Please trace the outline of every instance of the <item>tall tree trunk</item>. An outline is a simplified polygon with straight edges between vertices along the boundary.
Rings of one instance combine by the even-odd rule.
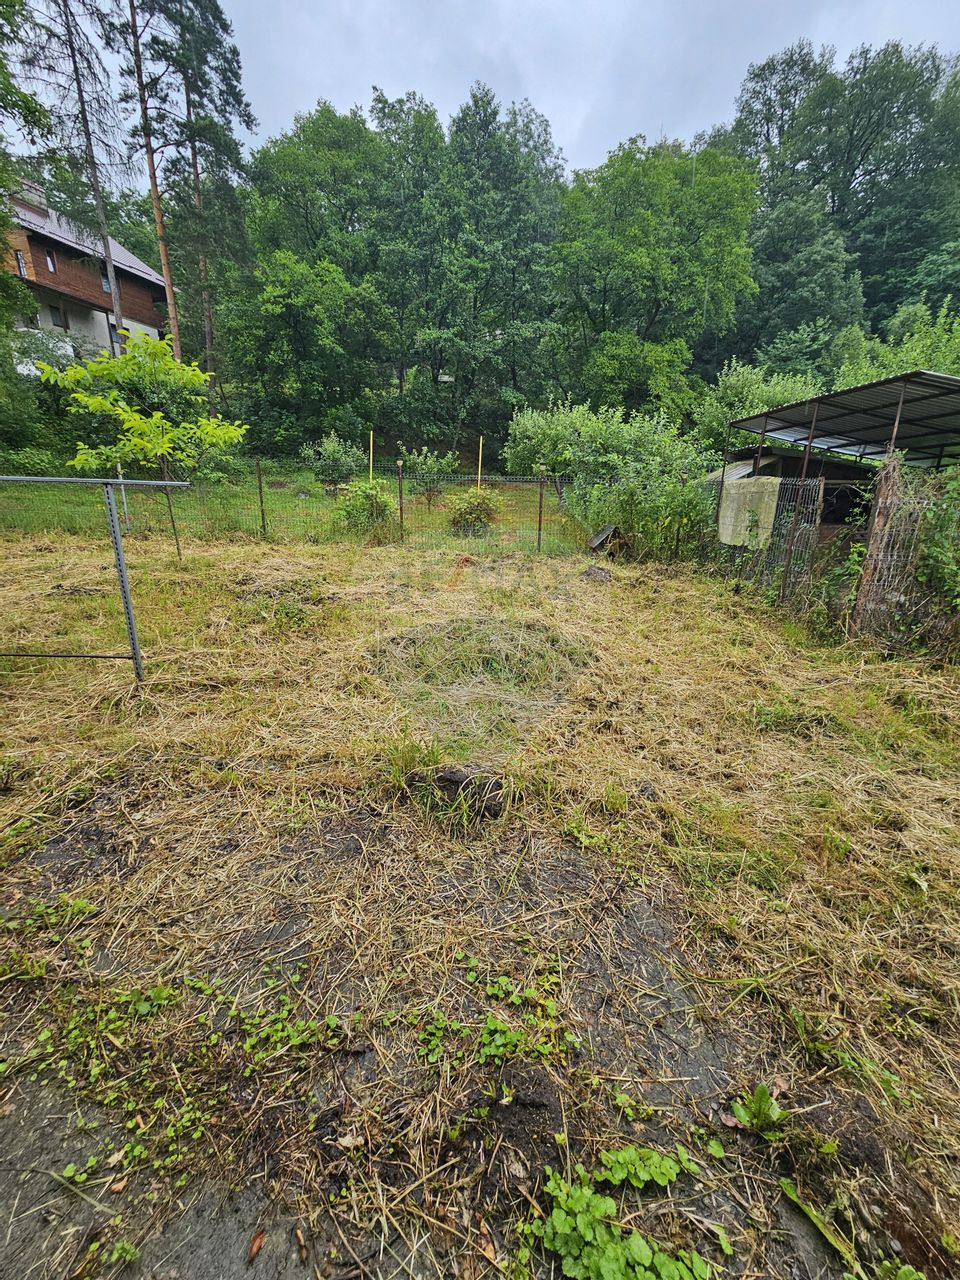
[[[133,59],[141,117],[141,128],[149,178],[152,203],[168,312],[168,318],[173,351],[176,358],[181,360],[181,346],[177,308],[165,231],[165,220],[160,196],[147,95],[143,69],[136,0],[129,0],[131,50]]]
[[[193,104],[189,86],[185,79],[184,86],[185,114],[188,127],[194,202],[198,220],[199,236],[198,270],[201,289],[201,301],[208,380],[208,396],[212,407],[214,401],[216,386],[216,369],[213,316],[206,245],[206,222],[204,209],[198,151],[193,130]]]
[[[80,69],[75,37],[73,14],[68,0],[59,0],[78,103],[87,172],[93,195],[96,218],[110,290],[115,329],[119,332],[123,327],[122,308],[113,260],[105,206],[86,101],[86,95]],[[110,345],[112,351],[113,345],[112,339]]]

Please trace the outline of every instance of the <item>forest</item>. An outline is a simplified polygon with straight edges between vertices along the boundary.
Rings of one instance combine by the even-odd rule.
[[[322,97],[281,135],[248,145],[256,126],[228,16],[216,0],[0,0],[0,106],[4,119],[3,187],[12,192],[24,177],[43,183],[51,205],[97,234],[106,231],[165,275],[172,352],[210,375],[211,412],[247,425],[242,449],[267,457],[292,457],[330,434],[357,445],[373,430],[381,448],[465,449],[483,433],[492,466],[516,414],[560,403],[622,409],[690,438],[704,458],[717,454],[729,418],[910,367],[960,371],[960,82],[955,57],[932,47],[860,47],[844,60],[804,39],[747,68],[728,121],[691,140],[631,136],[593,168],[569,172],[548,120],[529,102],[504,104],[490,86],[476,83],[448,122],[414,90],[394,100],[373,87],[369,103],[342,113]],[[0,451],[25,471],[72,455],[78,433],[56,379],[38,380],[28,366],[36,357],[58,363],[36,335],[15,330],[21,287],[5,278],[0,356]]]

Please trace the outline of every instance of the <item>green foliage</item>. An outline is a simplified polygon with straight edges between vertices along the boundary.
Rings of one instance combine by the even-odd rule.
[[[9,475],[55,475],[60,465],[52,451],[46,449],[31,447],[0,451],[0,472]]]
[[[825,230],[839,234],[861,277],[868,311],[880,318],[891,315],[916,271],[945,242],[956,238],[956,208],[952,194],[958,171],[957,142],[960,120],[951,60],[930,46],[906,47],[897,41],[854,49],[843,66],[835,66],[835,52],[826,48],[817,54],[809,41],[802,41],[751,67],[741,90],[734,126],[720,143],[758,163],[765,212],[760,225],[786,205],[814,206],[827,212],[796,247],[814,259],[807,262],[807,283],[799,279],[799,304],[811,320],[810,303],[823,315],[836,315],[834,303],[843,304],[853,274],[832,249],[834,265],[827,270]],[[758,278],[775,269],[789,242],[777,237],[768,245],[755,236]],[[826,286],[834,279],[835,299],[828,298]],[[892,119],[901,123],[895,131],[886,126]],[[791,267],[779,278],[788,285]]]
[[[247,427],[209,416],[206,394],[207,376],[195,365],[182,364],[174,358],[169,341],[140,334],[127,340],[125,351],[117,357],[105,352],[86,362],[72,364],[61,370],[47,363],[39,364],[43,380],[68,391],[68,409],[90,433],[95,443],[78,442],[76,455],[69,464],[87,472],[111,471],[117,463],[145,466],[172,466],[186,470],[194,468],[205,458],[240,442]]]
[[[595,1174],[595,1180],[618,1186],[625,1182],[639,1190],[643,1190],[649,1182],[664,1189],[675,1182],[681,1170],[680,1164],[673,1158],[649,1148],[639,1148],[628,1146],[612,1151],[601,1151],[602,1171]]]
[[[595,412],[587,406],[565,403],[546,410],[526,410],[515,415],[503,453],[510,471],[528,473],[542,460],[553,473],[574,475],[574,483],[570,503],[575,513],[593,529],[612,523],[617,525],[639,555],[675,556],[706,526],[712,511],[712,498],[699,480],[711,458],[695,436],[684,436],[661,417],[647,417],[608,407]]]
[[[560,1259],[563,1274],[576,1280],[708,1280],[716,1274],[713,1266],[694,1250],[680,1249],[672,1253],[636,1231],[627,1231],[617,1220],[618,1206],[614,1199],[597,1191],[595,1178],[588,1174],[583,1165],[577,1165],[574,1178],[569,1182],[559,1173],[548,1169],[544,1192],[552,1202],[550,1211],[544,1219],[530,1219],[520,1230],[526,1244],[520,1260],[523,1264],[529,1257],[529,1245],[537,1243]],[[618,1152],[602,1152],[606,1165],[617,1163]]]
[[[500,1066],[513,1059],[544,1062],[563,1060],[577,1045],[576,1037],[564,1023],[553,994],[559,974],[550,963],[540,969],[532,985],[520,986],[509,975],[501,974],[488,979],[483,988],[491,1001],[508,1007],[509,1017],[488,1009],[478,1025],[448,1018],[441,1010],[435,1010],[418,1032],[418,1053],[430,1064],[446,1063],[456,1065],[471,1063]],[[459,951],[455,958],[465,969],[465,982],[476,989],[480,984],[478,961]]]
[[[715,149],[686,150],[679,142],[647,146],[641,137],[619,146],[600,167],[576,173],[564,205],[564,219],[555,252],[558,327],[549,344],[564,386],[573,386],[595,406],[619,402],[630,408],[664,409],[674,414],[683,407],[682,380],[693,342],[728,331],[738,302],[753,292],[747,231],[755,203],[754,179],[749,164]]]
[[[453,533],[467,537],[480,537],[485,535],[500,512],[501,504],[498,496],[488,489],[476,489],[472,488],[450,499],[448,522]]]
[[[844,327],[863,321],[863,291],[855,256],[848,250],[842,232],[829,217],[820,198],[805,193],[787,196],[759,214],[751,237],[757,293],[737,317],[737,348],[747,353],[761,348],[769,354],[786,336],[808,330],[809,363],[821,360],[833,337]],[[770,354],[758,356],[758,363],[772,365]],[[788,370],[798,371],[798,364],[783,362]]]
[[[74,1162],[68,1163],[61,1175],[63,1179],[76,1185],[81,1185],[88,1180],[89,1176],[95,1171],[98,1161],[96,1156],[90,1155],[83,1166],[79,1166]]]
[[[693,419],[700,437],[718,455],[722,450],[728,423],[732,421],[817,395],[824,389],[821,380],[808,373],[798,375],[772,372],[732,359],[724,365],[715,384],[705,389],[693,411]],[[756,443],[756,437],[735,432],[731,440],[731,448],[743,443]]]
[[[114,1242],[106,1256],[106,1262],[111,1265],[132,1263],[139,1258],[139,1249],[131,1242],[123,1238]]]
[[[56,942],[61,933],[75,923],[82,920],[96,910],[95,905],[84,898],[73,898],[61,892],[55,903],[31,902],[26,915],[8,920],[5,927],[10,931],[17,932],[24,937],[32,937],[40,933],[50,933]]]
[[[788,1111],[781,1107],[767,1086],[761,1083],[757,1085],[752,1094],[742,1095],[731,1104],[731,1111],[738,1122],[744,1127],[771,1141],[779,1139],[783,1131],[777,1128],[778,1123],[788,1115]]]
[[[939,474],[931,477],[926,487],[927,505],[925,509],[921,531],[921,554],[917,572],[918,579],[933,590],[954,612],[960,613],[960,466],[954,466]]]
[[[305,444],[300,451],[300,460],[312,469],[316,479],[328,486],[335,486],[349,482],[365,469],[366,461],[363,452],[355,446],[340,439],[334,432],[330,432],[321,441],[319,445]]]
[[[405,474],[411,479],[413,492],[423,494],[429,510],[445,484],[456,474],[460,466],[458,455],[451,450],[444,454],[429,450],[425,445],[419,450],[409,450],[398,442],[400,454]]]
[[[464,1052],[462,1046],[455,1046],[451,1052],[450,1043],[468,1034],[467,1028],[458,1021],[449,1019],[438,1009],[418,1033],[418,1053],[429,1065],[435,1065],[443,1059],[449,1059],[455,1062],[462,1061]]]
[[[355,480],[337,500],[334,517],[339,527],[350,533],[382,536],[390,536],[397,511],[397,504],[386,482],[378,479],[371,480]]]
[[[590,485],[582,481],[575,484],[570,505],[592,530],[611,524],[617,526],[629,544],[633,555],[642,558],[672,559],[688,553],[710,526],[713,519],[714,498],[704,485],[690,480],[687,470],[662,470],[655,461],[626,463],[617,479]],[[699,466],[699,457],[692,465]]]
[[[836,355],[838,366],[836,386],[850,386],[920,369],[960,375],[960,311],[949,298],[935,314],[924,302],[901,307],[887,324],[887,339],[865,336],[858,330],[841,334],[837,341]]]

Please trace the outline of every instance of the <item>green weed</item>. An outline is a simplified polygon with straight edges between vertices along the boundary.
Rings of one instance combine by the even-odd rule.
[[[787,1117],[788,1111],[780,1106],[768,1087],[761,1083],[756,1086],[752,1094],[744,1094],[732,1102],[731,1109],[733,1115],[742,1126],[770,1141],[776,1141],[783,1137],[783,1131],[777,1127],[779,1122]]]
[[[527,1267],[532,1255],[532,1247],[539,1245],[559,1258],[563,1274],[576,1280],[708,1280],[716,1274],[714,1267],[695,1250],[681,1249],[671,1252],[637,1231],[628,1231],[619,1223],[617,1201],[597,1190],[596,1182],[608,1175],[590,1175],[581,1163],[577,1165],[574,1178],[569,1182],[560,1174],[548,1169],[544,1190],[551,1202],[550,1212],[542,1219],[530,1218],[520,1228],[521,1245],[517,1260],[522,1269]],[[626,1156],[613,1151],[600,1153],[606,1168],[638,1171],[653,1164],[637,1155]],[[651,1180],[661,1187],[674,1180],[665,1173],[668,1167],[679,1168],[665,1156],[656,1163],[660,1177],[641,1181],[643,1187]]]

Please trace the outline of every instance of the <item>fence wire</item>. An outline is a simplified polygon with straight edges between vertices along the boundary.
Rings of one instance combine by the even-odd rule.
[[[763,545],[737,547],[721,544],[717,535],[718,520],[714,519],[713,528],[703,547],[707,555],[737,577],[749,580],[762,587],[782,589],[790,598],[798,598],[809,586],[813,573],[820,536],[824,488],[819,477],[805,480],[785,478],[780,483],[771,530]],[[719,485],[714,481],[712,486],[717,504],[722,500]]]
[[[260,486],[253,475],[239,482],[193,482],[189,490],[173,493],[169,504],[165,492],[117,488],[117,499],[124,536],[173,535],[170,508],[182,540],[264,539],[277,542],[402,544],[417,548],[460,548],[466,551],[541,551],[546,554],[564,554],[584,548],[589,534],[563,503],[562,486],[551,477],[527,477],[481,476],[481,488],[495,496],[496,511],[488,527],[463,534],[452,526],[456,500],[477,487],[477,475],[458,475],[445,482],[437,494],[426,495],[408,475],[402,480],[402,522],[400,481],[395,470],[377,472],[393,507],[388,518],[369,528],[350,528],[342,519],[343,487],[328,486],[305,476],[264,475]],[[0,487],[0,528],[35,533],[102,534],[102,500],[84,487],[37,485]]]

